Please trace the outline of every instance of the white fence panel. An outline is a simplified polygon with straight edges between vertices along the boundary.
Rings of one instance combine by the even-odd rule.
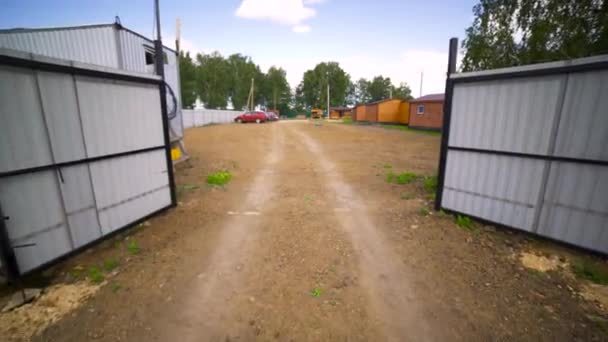
[[[190,110],[184,109],[183,112],[184,124],[184,128],[198,127],[213,124],[232,123],[235,117],[243,113],[241,111],[222,110],[202,109],[198,109]]]

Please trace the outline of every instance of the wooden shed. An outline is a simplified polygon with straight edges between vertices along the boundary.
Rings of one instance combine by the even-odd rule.
[[[418,128],[436,130],[441,130],[443,125],[443,116],[444,94],[431,94],[420,97],[414,100],[410,101],[410,105],[409,126],[413,128]]]
[[[341,119],[347,117],[352,117],[352,109],[347,107],[331,107],[330,110],[330,119]]]
[[[385,99],[357,106],[354,110],[355,112],[356,120],[361,121],[388,123],[400,123],[407,124],[409,121],[409,102],[401,99]]]

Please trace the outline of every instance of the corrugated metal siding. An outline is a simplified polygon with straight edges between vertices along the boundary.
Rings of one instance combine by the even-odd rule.
[[[36,166],[51,166],[59,162],[79,162],[79,164],[0,178],[0,201],[4,214],[12,218],[6,222],[10,240],[13,245],[32,243],[36,245],[15,250],[20,271],[27,272],[119,228],[169,205],[171,201],[164,144],[158,85],[113,81],[90,77],[75,77],[58,73],[34,72],[28,69],[0,66],[0,113],[4,121],[0,128],[0,172],[15,171]],[[97,161],[90,164],[80,161],[86,157],[94,157],[161,146],[158,150]],[[15,54],[14,58],[38,58]],[[44,61],[52,63],[52,58]]]
[[[6,32],[0,33],[0,47],[29,52],[46,56],[117,68],[118,68],[118,57],[114,35],[114,26],[106,26],[104,27],[92,27],[38,31],[18,32]]]
[[[482,153],[448,149],[442,203],[443,207],[601,252],[608,253],[608,166],[574,161],[542,159],[523,156],[494,155],[493,151],[523,152],[548,157],[555,156],[608,162],[608,96],[608,71],[588,72],[568,72],[558,75],[459,83],[454,86],[449,147],[464,147],[486,150]]]
[[[101,161],[91,164],[91,174],[103,233],[107,234],[145,215],[162,208],[170,204],[170,196],[164,150],[159,150],[146,153]]]
[[[449,151],[447,163],[444,187],[443,207],[463,212],[507,225],[531,231],[534,217],[536,202],[538,198],[542,179],[542,168],[544,161],[458,151]]]
[[[151,69],[146,67],[145,52],[144,44],[152,49],[155,47],[152,42],[142,38],[130,32],[123,30],[118,31],[122,56],[122,64],[124,69],[126,70],[144,73],[149,72],[147,73],[153,72],[153,65]]]
[[[555,155],[608,161],[608,71],[594,72],[575,74],[569,76],[567,89],[565,97],[556,146]]]
[[[608,167],[604,166],[578,164],[561,162],[552,163],[539,224],[538,233],[560,240],[595,250],[606,252],[608,248]]]
[[[111,154],[164,145],[160,107],[159,92],[158,86],[96,79],[84,77],[77,77],[77,84],[80,101],[81,116],[85,139],[89,157]]]
[[[562,84],[566,76],[554,76],[545,78],[531,78],[457,84],[454,89],[452,112],[451,130],[449,144],[456,147],[465,147],[538,154],[547,154],[551,129],[556,112]]]

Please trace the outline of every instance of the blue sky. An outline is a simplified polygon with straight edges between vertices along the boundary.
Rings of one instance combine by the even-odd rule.
[[[164,44],[172,47],[175,34],[175,20],[178,16],[182,23],[182,46],[193,52],[210,52],[216,50],[223,54],[240,53],[248,55],[265,70],[273,64],[286,69],[290,83],[294,88],[300,80],[304,71],[323,61],[337,61],[355,79],[362,77],[370,78],[380,74],[391,77],[393,83],[408,82],[415,96],[419,95],[420,71],[424,72],[423,94],[443,91],[449,37],[463,38],[465,29],[473,20],[472,9],[477,0],[435,1],[378,0],[372,1],[346,0],[223,0],[219,1],[161,0],[161,15]],[[64,26],[113,22],[114,16],[119,15],[123,25],[147,36],[152,36],[153,24],[153,0],[55,0],[51,1],[19,0],[0,0],[0,24],[2,28]]]

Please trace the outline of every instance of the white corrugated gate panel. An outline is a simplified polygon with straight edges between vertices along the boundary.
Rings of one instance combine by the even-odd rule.
[[[85,77],[77,77],[77,82],[84,135],[89,157],[94,157],[164,145],[158,86],[115,81],[103,80]]]
[[[2,120],[0,127],[0,172],[4,172],[50,164],[52,162],[48,140],[39,99],[39,95],[35,77],[32,71],[18,68],[6,67],[0,67],[0,116]]]
[[[547,154],[551,129],[556,112],[562,86],[566,76],[541,77],[456,84],[454,88],[449,141],[450,146],[539,154]]]
[[[77,102],[76,91],[73,77],[69,75],[56,73],[40,72],[38,76],[40,87],[40,92],[45,116],[47,121],[51,143],[56,163],[66,162],[86,158],[83,141]]]
[[[66,212],[68,218],[69,226],[76,248],[101,237],[101,233],[97,217],[94,196],[91,184],[91,180],[89,172],[89,168],[87,164],[78,165],[60,168],[63,180],[60,184]]]
[[[608,167],[599,165],[579,164],[567,162],[552,162],[539,224],[538,233],[553,238],[608,254]]]
[[[46,56],[118,68],[118,56],[117,52],[113,26],[109,26],[73,28],[35,31],[15,32],[4,32],[0,33],[0,47],[29,52]]]
[[[530,231],[533,225],[536,202],[539,195],[544,161],[538,160],[451,150],[448,152],[442,206],[448,209],[459,211],[474,216]]]
[[[99,210],[99,216],[102,226],[102,231],[106,234],[150,213],[169,205],[171,201],[168,183],[165,150],[154,151],[95,162],[91,164],[91,172],[94,190]]]
[[[41,172],[24,174],[0,179],[0,198],[4,215],[9,216],[9,220],[5,221],[12,245],[35,243],[35,246],[20,248],[15,250],[20,269],[23,273],[68,252],[71,248],[71,243],[65,222],[56,171],[43,171]]]
[[[125,30],[119,30],[120,48],[121,46],[123,68],[127,70],[145,73],[147,72],[145,56],[145,50],[144,45],[153,48],[153,43],[150,42],[132,33]]]
[[[608,161],[608,70],[606,71],[597,71],[574,74],[569,75],[568,85],[564,102],[556,144],[555,155],[560,156]]]

